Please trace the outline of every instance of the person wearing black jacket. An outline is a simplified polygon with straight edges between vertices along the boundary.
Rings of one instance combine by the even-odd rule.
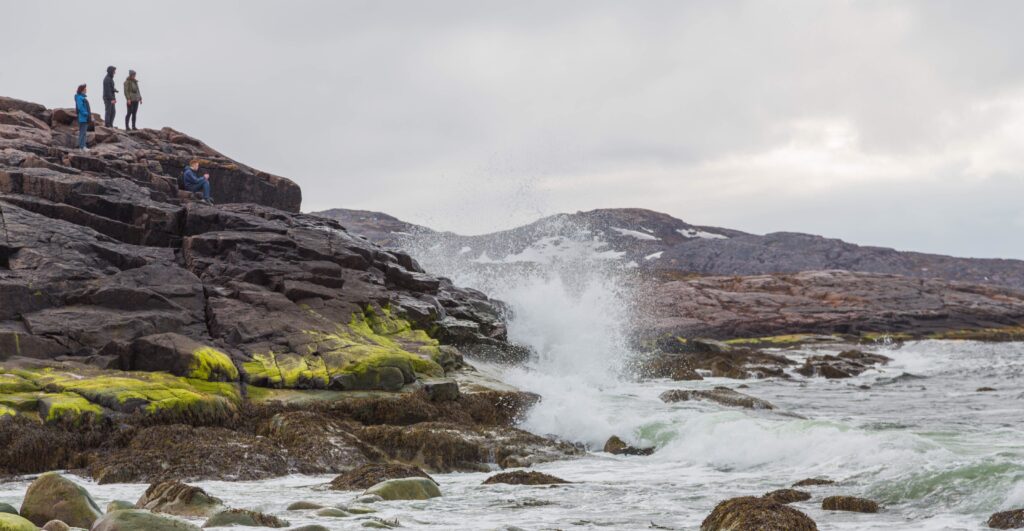
[[[107,75],[103,81],[103,99],[105,106],[105,123],[106,127],[113,127],[114,118],[116,113],[116,95],[119,91],[115,87],[113,77],[117,67],[111,66],[107,66]]]

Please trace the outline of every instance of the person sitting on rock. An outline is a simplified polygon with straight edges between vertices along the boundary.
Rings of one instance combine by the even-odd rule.
[[[129,119],[131,124],[130,130],[137,130],[136,125],[136,118],[139,106],[142,102],[141,95],[135,70],[129,70],[129,75],[125,80],[123,85],[124,89],[124,94],[127,104],[127,112],[125,118],[125,131],[129,130]]]
[[[87,88],[87,84],[82,84],[78,86],[75,98],[75,103],[79,127],[78,142],[79,149],[83,151],[88,151],[86,143],[86,138],[89,125],[91,121],[91,108],[86,96]]]
[[[183,179],[186,190],[192,192],[203,191],[203,201],[208,204],[213,204],[210,190],[209,173],[204,173],[202,177],[197,174],[200,162],[197,158],[190,161],[189,165],[184,171]]]

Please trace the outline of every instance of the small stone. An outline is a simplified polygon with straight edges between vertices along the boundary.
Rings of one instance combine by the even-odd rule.
[[[460,396],[460,391],[457,382],[451,379],[437,379],[433,380],[424,380],[422,383],[424,392],[426,393],[429,400],[437,402],[458,400]]]
[[[380,502],[385,500],[382,497],[374,494],[365,494],[356,498],[355,501],[362,504],[371,503],[375,503]]]
[[[402,479],[394,479],[385,481],[367,489],[364,494],[372,494],[377,495],[386,500],[423,500],[435,497],[439,497],[442,495],[437,485],[433,480],[424,478],[404,478]]]
[[[350,516],[350,513],[338,508],[332,507],[326,507],[319,510],[315,513],[317,516],[324,517],[330,517],[334,518]]]
[[[655,449],[653,448],[639,448],[629,445],[617,436],[613,435],[606,442],[603,448],[604,452],[616,455],[639,455],[644,456],[653,454]]]
[[[848,496],[831,496],[824,499],[822,503],[822,509],[826,510],[855,512],[868,513],[878,513],[879,507],[877,503],[871,500]]]
[[[311,510],[320,509],[324,507],[323,505],[312,502],[304,501],[298,501],[289,505],[286,510],[290,511],[305,510]]]
[[[342,508],[352,514],[369,514],[378,512],[377,510],[367,506],[363,505],[349,505]]]
[[[995,529],[1019,529],[1024,528],[1024,509],[1018,509],[995,513],[988,519],[987,523],[988,527]]]
[[[992,392],[996,391],[996,389],[991,387],[981,387],[976,390],[976,392]]]
[[[42,531],[70,531],[71,527],[65,523],[59,520],[52,520],[46,523],[42,528]]]
[[[14,514],[17,515],[19,514],[18,510],[13,506],[9,504],[5,503],[0,503],[0,513]]]

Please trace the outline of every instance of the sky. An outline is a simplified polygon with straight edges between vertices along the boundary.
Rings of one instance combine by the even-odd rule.
[[[376,210],[437,229],[473,234],[508,228],[551,214],[598,208],[641,207],[668,213],[688,222],[760,233],[779,231],[811,232],[858,243],[962,256],[1024,258],[1024,2],[1013,1],[631,0],[306,1],[44,2],[0,0],[5,29],[0,36],[0,94],[55,106],[71,106],[75,86],[85,81],[98,101],[106,65],[118,66],[118,85],[129,68],[137,70],[143,96],[139,126],[176,128],[251,166],[293,179],[303,187],[303,211],[343,208]]]

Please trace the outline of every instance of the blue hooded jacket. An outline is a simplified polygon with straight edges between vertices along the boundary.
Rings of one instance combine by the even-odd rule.
[[[191,189],[198,186],[205,179],[199,176],[193,171],[191,167],[186,166],[183,174],[183,178],[186,189]]]
[[[91,119],[91,111],[89,103],[85,94],[80,93],[76,93],[75,97],[76,109],[79,123],[88,123]]]

